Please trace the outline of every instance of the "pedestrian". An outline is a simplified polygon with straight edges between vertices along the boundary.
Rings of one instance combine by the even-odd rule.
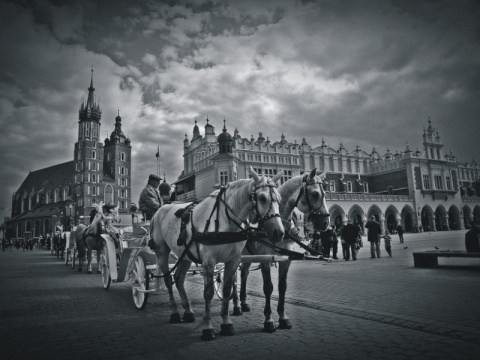
[[[351,220],[349,219],[346,226],[343,229],[342,235],[345,241],[346,245],[346,253],[345,260],[348,261],[350,260],[350,251],[352,254],[352,258],[354,261],[357,260],[357,255],[355,247],[357,242],[358,235],[358,228],[354,225],[353,225]]]
[[[465,243],[466,251],[469,252],[480,252],[480,225],[478,224],[476,225],[472,225],[471,229],[465,233]]]
[[[399,236],[400,243],[404,243],[404,239],[403,236],[404,230],[400,223],[397,227],[397,232]]]
[[[384,238],[385,248],[385,249],[391,258],[392,257],[391,242],[392,239],[390,235],[389,236],[389,231],[385,231],[385,235],[381,236],[381,238]]]
[[[381,228],[380,223],[376,221],[375,216],[372,215],[370,221],[369,220],[365,226],[367,229],[368,227],[368,241],[370,242],[371,258],[375,258],[375,254],[379,259],[380,257],[380,242]]]
[[[332,242],[331,230],[329,228],[325,231],[320,232],[320,237],[321,243],[323,250],[323,254],[324,258],[330,258],[330,253]]]
[[[331,225],[330,234],[331,239],[332,251],[333,259],[338,260],[337,254],[338,250],[338,239],[337,234],[335,229],[335,225]]]

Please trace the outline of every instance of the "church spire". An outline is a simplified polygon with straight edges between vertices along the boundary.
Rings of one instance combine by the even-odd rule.
[[[86,102],[82,101],[79,112],[79,120],[83,121],[88,120],[100,121],[102,112],[99,104],[95,96],[95,89],[93,86],[93,65],[91,71],[91,80],[90,85],[88,89],[88,97]]]

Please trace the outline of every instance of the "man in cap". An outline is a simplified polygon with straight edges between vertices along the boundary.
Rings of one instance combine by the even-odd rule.
[[[161,178],[153,174],[150,174],[147,185],[142,191],[140,195],[139,202],[139,210],[145,214],[147,220],[151,220],[153,216],[156,212],[163,204],[158,188],[161,180]]]

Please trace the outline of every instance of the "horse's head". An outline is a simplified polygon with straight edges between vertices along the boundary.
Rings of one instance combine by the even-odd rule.
[[[260,177],[250,165],[250,172],[254,181],[253,186],[252,197],[253,209],[255,216],[254,222],[259,222],[265,230],[269,239],[275,243],[282,241],[284,234],[284,230],[279,211],[280,194],[278,192],[276,188],[276,182],[281,178],[281,173],[277,174],[273,179],[263,176]]]
[[[324,181],[325,177],[324,173],[318,176],[316,168],[309,173],[305,174],[302,180],[302,187],[298,196],[296,204],[297,208],[304,213],[307,214],[307,219],[313,223],[314,232],[325,231],[329,228],[330,222],[330,216],[326,202],[326,193],[324,187],[325,183]]]

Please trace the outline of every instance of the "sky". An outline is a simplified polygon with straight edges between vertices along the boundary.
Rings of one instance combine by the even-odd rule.
[[[102,139],[114,129],[115,116],[120,112],[123,131],[132,141],[132,201],[136,202],[149,174],[156,172],[156,151],[160,147],[160,171],[170,183],[177,179],[183,168],[183,141],[186,135],[191,140],[195,118],[203,135],[207,115],[218,136],[225,120],[230,134],[236,127],[242,137],[258,137],[259,131],[272,142],[280,140],[282,132],[289,142],[305,140],[315,148],[323,140],[336,150],[342,144],[351,152],[357,145],[369,154],[374,146],[381,155],[387,151],[404,150],[407,142],[412,149],[422,148],[422,133],[430,118],[448,152],[452,150],[461,163],[480,159],[480,1],[318,0],[149,1],[101,0],[80,1],[44,0],[5,1],[0,2],[0,205],[0,219],[10,214],[11,198],[29,172],[71,160],[77,136],[79,106],[88,93],[92,65],[95,93],[102,107]]]

